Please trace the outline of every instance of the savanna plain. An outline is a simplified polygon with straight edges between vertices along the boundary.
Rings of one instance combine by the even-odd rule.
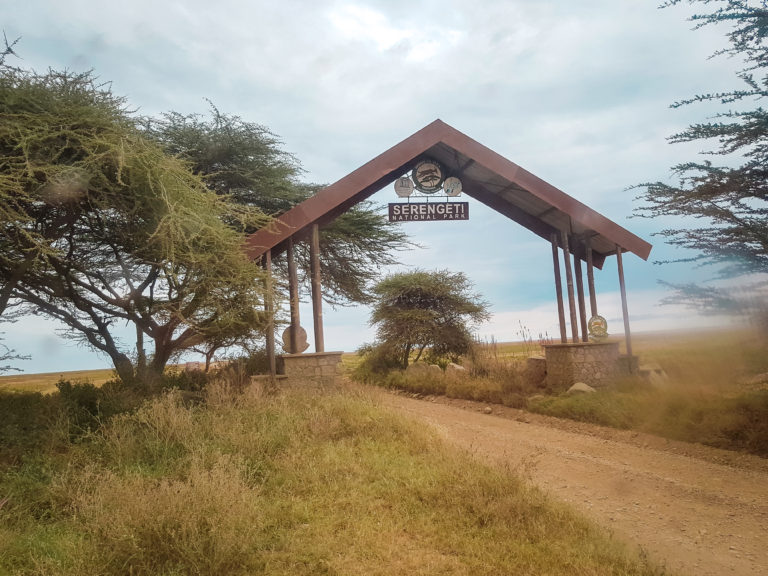
[[[675,554],[676,542],[656,553],[603,517],[587,514],[572,500],[600,499],[599,493],[559,493],[553,485],[579,484],[570,478],[537,478],[535,457],[512,461],[504,455],[540,428],[557,459],[574,455],[574,443],[584,444],[594,470],[597,460],[613,459],[619,467],[631,462],[633,449],[655,462],[674,452],[681,469],[665,472],[670,483],[683,484],[687,468],[733,475],[734,482],[716,488],[727,506],[732,491],[754,489],[738,483],[764,474],[768,442],[768,360],[764,341],[747,331],[644,335],[635,341],[640,358],[659,366],[667,376],[661,385],[628,378],[590,395],[569,396],[553,390],[531,388],[514,372],[524,354],[537,353],[535,343],[487,344],[471,362],[484,367],[459,385],[402,375],[379,381],[379,388],[348,382],[332,389],[275,389],[253,384],[241,366],[224,367],[204,382],[183,374],[170,375],[163,387],[151,391],[125,387],[105,374],[13,376],[0,379],[0,574],[634,574],[697,573],[695,558],[681,566],[666,554]],[[652,491],[636,491],[621,514],[631,518],[634,507],[652,509],[658,504]],[[740,563],[727,557],[744,555],[734,544],[721,552],[729,573],[740,573]],[[759,481],[751,496],[757,516],[765,506]],[[764,520],[744,525],[759,539]],[[468,417],[436,413],[436,406],[462,412]],[[350,373],[360,366],[357,357],[344,359]],[[749,558],[749,571],[764,563],[761,559]],[[680,518],[697,518],[695,507]],[[494,449],[492,458],[477,442]],[[674,520],[674,508],[663,513]],[[382,390],[397,389],[399,397]]]

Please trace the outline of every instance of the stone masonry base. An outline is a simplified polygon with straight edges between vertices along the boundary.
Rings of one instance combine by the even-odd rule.
[[[284,383],[290,385],[333,385],[337,383],[342,371],[341,359],[342,351],[334,352],[311,353],[301,354],[285,354],[277,357],[277,373],[285,376]]]
[[[599,387],[608,385],[613,381],[620,371],[619,358],[619,344],[615,342],[599,343],[590,342],[588,343],[562,343],[545,345],[547,384],[555,388],[567,388],[577,382],[582,382],[593,387]]]

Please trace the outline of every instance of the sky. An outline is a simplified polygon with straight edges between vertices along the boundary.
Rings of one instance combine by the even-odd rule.
[[[710,55],[726,45],[724,28],[692,29],[688,4],[659,10],[657,0],[443,0],[269,1],[259,0],[106,2],[94,0],[0,0],[0,24],[9,40],[22,37],[16,48],[21,66],[37,69],[93,70],[142,115],[157,115],[169,111],[206,114],[211,101],[219,110],[268,127],[300,161],[306,182],[332,183],[438,118],[654,244],[648,262],[628,253],[624,259],[632,331],[692,328],[726,321],[658,303],[666,293],[659,281],[707,281],[713,271],[684,264],[653,264],[683,256],[653,234],[682,222],[673,218],[631,219],[638,191],[628,188],[646,181],[675,181],[670,167],[696,158],[702,144],[668,144],[666,138],[718,110],[708,103],[672,109],[669,104],[695,95],[736,88],[739,61]],[[405,231],[423,248],[397,255],[405,268],[463,270],[491,306],[492,319],[477,329],[479,338],[503,341],[558,334],[550,245],[529,231],[466,196],[470,204],[470,221],[404,223]],[[60,328],[43,318],[33,317],[0,326],[6,344],[33,359],[15,365],[28,373],[109,367],[109,359],[62,338]],[[374,338],[367,307],[336,308],[324,307],[326,349],[351,351]],[[616,258],[610,258],[596,276],[599,313],[607,318],[610,333],[623,333]],[[390,186],[372,197],[382,206],[398,199]],[[311,338],[311,307],[302,305],[302,321]]]

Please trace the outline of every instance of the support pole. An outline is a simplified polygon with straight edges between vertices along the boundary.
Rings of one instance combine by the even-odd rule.
[[[567,232],[563,231],[561,232],[562,239],[565,267],[568,298],[571,325],[572,339],[574,343],[579,341],[577,314],[576,309],[571,261]]]
[[[591,238],[587,235],[585,238],[585,245],[587,264],[587,272],[588,288],[590,299],[590,308],[591,316],[597,316],[598,312],[594,280],[594,275],[593,258],[591,244]]]
[[[620,288],[624,326],[625,331],[626,351],[628,356],[632,357],[632,350],[630,329],[628,311],[626,292],[621,247],[617,246],[617,250],[616,250]],[[631,372],[631,358],[629,364]]]
[[[271,380],[274,384],[276,373],[275,336],[274,313],[273,286],[272,279],[272,265],[271,250],[268,250],[264,256],[263,265],[266,271],[265,290],[264,305],[267,318],[266,345],[266,349],[269,365],[269,372]]]
[[[323,318],[322,309],[322,295],[320,265],[319,254],[319,226],[313,223],[310,247],[310,262],[314,328],[315,348],[315,352],[319,353],[324,352]]]
[[[552,251],[553,257],[555,281],[559,323],[560,331],[561,343],[567,343],[567,336],[565,323],[564,307],[562,289],[562,283],[559,260],[558,249],[558,243],[557,234],[553,233],[551,236]]]
[[[583,342],[589,342],[586,313],[585,298],[583,280],[583,272],[580,258],[574,255],[574,271],[576,280],[576,284],[581,331],[581,338]]]
[[[290,353],[294,354],[298,353],[298,332],[300,324],[299,305],[297,269],[295,259],[293,239],[292,237],[288,239],[287,248],[287,254],[289,278],[290,322],[289,341]]]

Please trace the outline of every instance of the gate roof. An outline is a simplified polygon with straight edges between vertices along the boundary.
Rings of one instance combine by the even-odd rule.
[[[562,232],[569,234],[572,254],[582,259],[586,258],[585,239],[590,238],[595,266],[601,267],[607,255],[615,254],[617,247],[647,260],[652,247],[649,243],[567,194],[438,119],[280,216],[270,225],[249,236],[246,241],[246,250],[251,258],[256,258],[268,251],[279,252],[283,250],[289,237],[304,236],[315,222],[322,226],[407,173],[423,158],[433,158],[445,166],[448,175],[461,178],[463,193],[494,209],[548,241],[557,233],[559,241]]]

